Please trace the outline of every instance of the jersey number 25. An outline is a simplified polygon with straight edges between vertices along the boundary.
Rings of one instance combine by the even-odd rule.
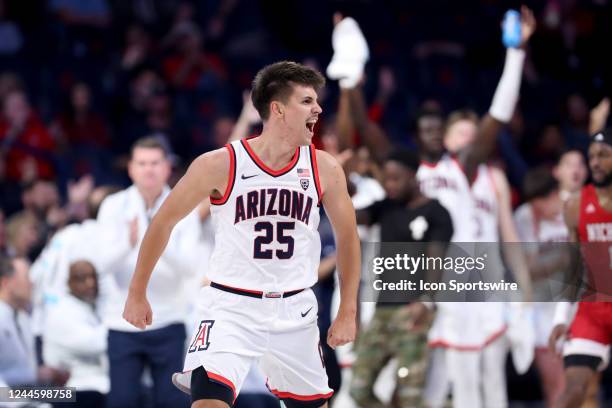
[[[255,232],[265,231],[264,235],[257,236],[254,241],[254,259],[272,259],[274,253],[278,259],[288,259],[292,257],[294,250],[294,240],[292,236],[286,234],[287,231],[291,231],[295,229],[295,222],[277,222],[275,227],[273,223],[261,221],[256,223],[254,227]],[[274,250],[270,249],[262,249],[263,245],[271,244],[274,239],[275,229],[276,231],[276,240],[278,243],[286,245],[286,250],[278,249]]]

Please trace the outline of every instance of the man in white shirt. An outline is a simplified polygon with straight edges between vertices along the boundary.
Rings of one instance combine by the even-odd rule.
[[[110,186],[100,186],[93,190],[87,199],[88,213],[88,218],[80,223],[73,223],[56,232],[32,266],[30,270],[30,279],[33,284],[32,317],[32,330],[38,341],[41,339],[46,318],[46,310],[56,304],[60,298],[66,296],[69,292],[68,282],[70,265],[78,260],[86,259],[92,263],[98,272],[108,271],[113,264],[124,258],[123,248],[115,247],[113,239],[96,220],[97,214],[102,201],[109,195],[121,189]],[[106,300],[110,278],[107,274],[98,276],[100,306]],[[42,350],[42,346],[37,345],[37,350]]]
[[[200,261],[197,247],[200,231],[199,219],[196,211],[192,212],[174,229],[171,240],[155,270],[148,293],[155,307],[156,321],[144,331],[140,331],[122,319],[123,304],[127,298],[129,282],[135,269],[139,248],[147,226],[171,190],[167,184],[172,169],[164,145],[154,138],[143,138],[134,143],[128,168],[129,175],[134,184],[127,189],[111,195],[104,200],[98,213],[98,221],[113,238],[113,245],[124,252],[120,262],[109,267],[106,272],[113,278],[109,287],[109,297],[103,312],[105,325],[109,328],[108,347],[111,387],[108,397],[108,408],[139,406],[141,377],[145,366],[149,366],[154,384],[153,390],[156,407],[173,407],[187,405],[187,398],[172,385],[171,378],[173,372],[181,371],[186,337],[184,322],[188,301],[184,293],[184,282],[194,274]]]
[[[33,384],[37,382],[36,363],[34,353],[33,339],[30,332],[29,319],[25,310],[28,306],[31,293],[31,286],[28,279],[28,263],[22,259],[2,259],[0,269],[0,377],[10,386],[18,385]]]
[[[26,311],[29,308],[32,290],[28,275],[29,269],[29,262],[22,258],[8,258],[0,257],[0,382],[12,386],[33,385],[40,384],[63,385],[67,378],[67,373],[62,370],[56,370],[45,366],[37,367],[34,349],[34,341],[31,330],[30,318]]]
[[[98,279],[96,270],[92,263],[83,260],[71,263],[68,282],[69,293],[61,297],[57,303],[48,307],[43,334],[43,359],[50,367],[59,367],[67,369],[71,375],[66,386],[77,388],[77,403],[70,403],[70,407],[103,408],[106,394],[110,387],[108,375],[107,342],[107,331],[96,311],[96,302],[98,298]]]

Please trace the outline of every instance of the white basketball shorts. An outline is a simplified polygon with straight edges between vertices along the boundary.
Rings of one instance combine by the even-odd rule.
[[[239,294],[208,286],[200,290],[197,308],[200,321],[194,329],[186,355],[183,373],[174,376],[174,382],[182,391],[189,392],[192,371],[202,365],[210,380],[231,389],[234,400],[238,394],[252,364],[258,363],[261,370],[267,377],[267,387],[288,406],[298,403],[300,407],[320,407],[334,392],[328,387],[328,381],[322,357],[317,319],[318,308],[316,298],[312,290],[307,289],[287,297],[252,297],[244,294],[253,291],[231,288]]]

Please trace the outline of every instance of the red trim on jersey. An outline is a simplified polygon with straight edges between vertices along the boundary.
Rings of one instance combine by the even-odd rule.
[[[330,399],[334,392],[332,391],[326,394],[303,395],[299,395],[292,393],[288,392],[284,392],[272,389],[268,387],[273,394],[280,399],[292,399],[300,401],[311,401],[321,399]]]
[[[234,384],[228,379],[220,375],[213,373],[209,371],[206,371],[207,375],[209,379],[214,381],[219,382],[227,386],[232,390],[234,402],[236,399],[236,390]]]
[[[232,190],[235,183],[235,177],[236,159],[235,154],[234,147],[229,143],[225,145],[229,153],[230,161],[230,165],[228,181],[224,194],[221,198],[217,199],[210,197],[211,204],[216,205],[220,205],[225,204],[230,195]]]
[[[276,177],[283,175],[290,171],[297,163],[299,158],[300,148],[297,148],[291,161],[283,168],[278,170],[274,170],[268,167],[254,152],[246,139],[241,139],[241,142],[248,154],[258,167],[270,175]]]
[[[313,175],[319,199],[319,204],[321,203],[322,195],[323,197],[323,192],[320,183],[317,160],[316,155],[316,150],[314,146],[314,144],[309,145],[310,151],[311,161],[313,169]]]
[[[438,340],[428,343],[428,346],[432,348],[438,347],[447,348],[451,348],[455,350],[462,351],[478,351],[482,349],[491,343],[504,334],[508,327],[504,325],[499,331],[495,332],[490,336],[485,341],[482,345],[466,345],[468,346],[461,345],[457,345],[447,342],[443,340]]]
[[[430,168],[436,168],[439,162],[439,161],[434,163],[425,160],[421,160],[420,163],[420,165]]]

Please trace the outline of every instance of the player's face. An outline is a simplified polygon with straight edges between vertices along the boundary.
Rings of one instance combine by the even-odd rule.
[[[423,116],[418,121],[418,139],[420,146],[427,154],[438,155],[442,153],[444,149],[443,138],[443,124],[441,118],[434,116]]]
[[[586,180],[588,173],[586,165],[582,153],[575,151],[571,151],[564,154],[561,158],[555,171],[555,175],[559,181],[562,189],[572,192],[578,191],[582,186]]]
[[[96,272],[92,265],[87,262],[80,262],[77,264],[72,266],[70,270],[69,282],[68,283],[71,293],[76,297],[87,302],[94,303],[98,295],[98,284]]]
[[[128,166],[128,170],[130,177],[135,185],[139,188],[150,190],[161,190],[167,182],[169,178],[171,169],[169,162],[161,149],[155,148],[143,148],[139,147],[134,149],[133,155]]]
[[[387,161],[384,166],[384,187],[388,198],[392,200],[403,202],[407,201],[418,187],[415,172],[400,163],[393,161]]]
[[[612,146],[602,143],[595,142],[590,145],[588,153],[589,159],[589,165],[592,175],[594,185],[598,187],[605,187],[612,184]]]
[[[449,126],[444,137],[444,143],[447,150],[452,153],[456,153],[472,143],[475,140],[477,132],[477,125],[473,121],[465,119],[466,120],[460,120]]]
[[[312,87],[300,85],[294,85],[293,90],[286,103],[279,102],[279,108],[282,113],[281,118],[287,130],[289,135],[297,145],[310,145],[314,134],[314,127],[322,110],[317,101],[317,94]]]

